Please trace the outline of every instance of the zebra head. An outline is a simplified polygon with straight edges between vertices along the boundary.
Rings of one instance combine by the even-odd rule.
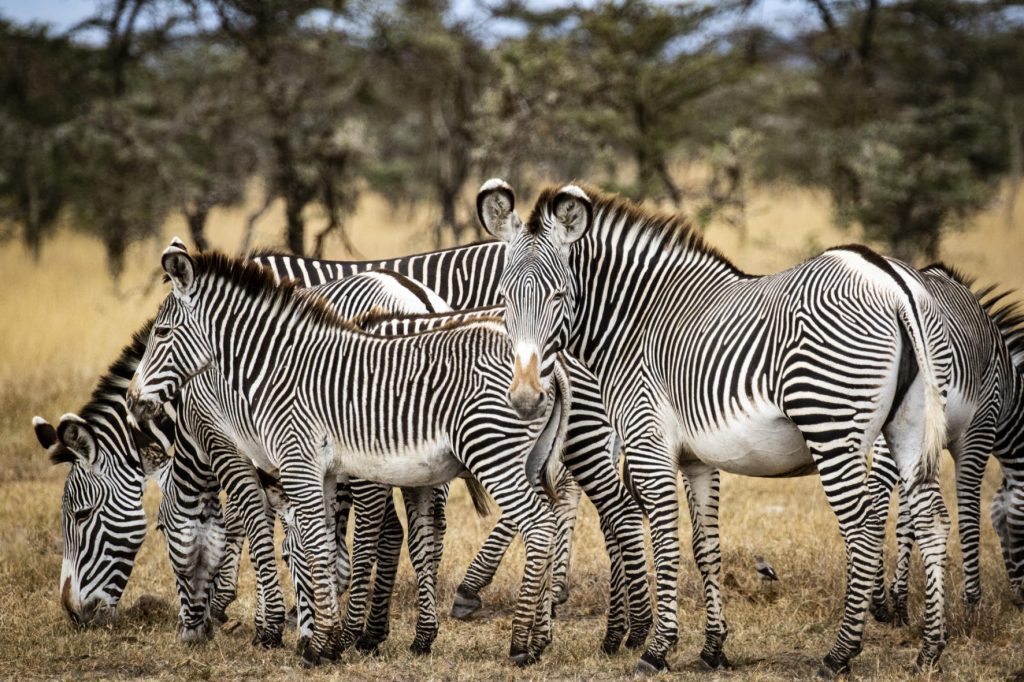
[[[69,618],[77,625],[104,624],[116,618],[116,608],[132,570],[135,557],[145,537],[146,518],[142,502],[144,472],[141,460],[138,470],[116,474],[105,465],[108,461],[119,458],[112,456],[96,437],[90,424],[77,415],[68,413],[62,417],[56,429],[42,417],[34,417],[33,424],[38,441],[49,452],[52,463],[67,463],[71,465],[62,498],[61,524],[63,540],[63,560],[59,586],[61,603]]]
[[[514,195],[510,186],[502,180],[490,180],[482,186],[477,199],[478,217],[488,232],[506,243],[506,262],[498,286],[505,305],[505,324],[514,349],[513,377],[509,391],[509,401],[521,418],[532,419],[543,413],[557,354],[567,345],[575,296],[574,286],[567,263],[569,247],[586,232],[592,221],[592,204],[585,192],[575,185],[567,185],[556,192],[549,190],[542,194],[528,222],[524,225],[514,210]]]
[[[180,240],[176,238],[162,255],[161,264],[172,286],[172,295],[166,297],[154,321],[146,348],[127,390],[127,405],[136,418],[148,419],[160,413],[163,405],[178,394],[183,384],[207,368],[212,363],[212,349],[203,343],[204,335],[191,333],[197,322],[191,313],[194,308],[197,291],[195,264]]]

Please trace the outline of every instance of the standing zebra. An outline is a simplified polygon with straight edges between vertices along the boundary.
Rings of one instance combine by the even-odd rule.
[[[334,314],[319,298],[303,295],[291,283],[275,284],[263,267],[215,254],[192,257],[173,244],[161,260],[173,288],[161,307],[147,349],[127,393],[137,417],[153,413],[199,373],[209,368],[246,396],[264,448],[294,508],[295,522],[313,581],[315,607],[314,634],[302,656],[311,665],[333,650],[338,630],[336,591],[333,572],[334,540],[323,522],[325,484],[335,472],[410,487],[439,485],[468,469],[518,526],[527,548],[527,564],[513,625],[511,657],[518,665],[534,662],[550,641],[550,548],[554,527],[554,515],[526,473],[542,474],[564,436],[569,386],[562,372],[556,372],[559,398],[545,418],[524,424],[508,407],[503,386],[508,384],[509,342],[501,328],[486,322],[394,339],[368,336]],[[527,466],[508,466],[518,460]]]
[[[1004,472],[1004,483],[993,502],[994,509],[1024,510],[1024,414],[1024,380],[1021,366],[1015,366],[1011,348],[1021,320],[1014,312],[1014,305],[999,307],[1006,294],[992,296],[992,287],[973,294],[973,281],[940,263],[921,270],[921,277],[946,320],[953,353],[947,395],[947,445],[955,461],[958,524],[964,565],[964,598],[968,605],[977,605],[981,597],[979,553],[980,531],[980,488],[989,456],[993,451]],[[872,598],[872,612],[879,621],[907,622],[907,576],[914,534],[905,497],[901,495],[897,533],[899,548],[896,573],[891,588],[895,613],[889,611],[884,583],[884,567],[880,561]],[[892,490],[900,479],[883,437],[876,442],[870,482],[881,514],[887,513]],[[1021,581],[1024,577],[1020,545],[1024,524],[1017,520],[1012,541],[1003,543],[1012,550],[1004,556],[1015,599],[1023,597]],[[1000,495],[1018,496],[1019,504],[1002,506]],[[999,513],[992,515],[1002,540],[1010,536],[997,521]],[[899,271],[907,267],[893,260],[892,265]],[[1017,562],[1009,560],[1011,553],[1020,557]]]
[[[927,572],[926,626],[918,666],[934,665],[944,647],[943,582],[948,517],[935,479],[944,438],[943,386],[948,355],[941,319],[922,284],[903,280],[884,259],[861,247],[836,248],[779,274],[757,277],[743,273],[709,247],[682,219],[647,212],[625,200],[574,185],[542,192],[526,225],[516,217],[511,189],[502,181],[489,181],[482,189],[477,204],[484,227],[507,243],[506,267],[498,286],[506,305],[506,326],[516,350],[510,398],[524,416],[530,415],[544,384],[542,371],[552,353],[566,346],[598,376],[611,420],[626,445],[626,463],[650,519],[657,575],[658,617],[654,638],[637,668],[647,673],[665,669],[665,656],[677,640],[678,505],[675,474],[682,469],[693,529],[693,553],[703,578],[707,618],[702,660],[712,668],[729,665],[722,648],[727,632],[721,606],[717,509],[720,469],[749,476],[786,476],[818,471],[847,547],[847,597],[837,642],[824,658],[823,674],[843,673],[862,646],[864,618],[885,532],[867,486],[867,454],[879,431],[885,433],[906,489]]]

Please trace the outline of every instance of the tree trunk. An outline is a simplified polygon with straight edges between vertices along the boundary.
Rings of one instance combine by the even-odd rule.
[[[304,254],[304,235],[305,227],[302,212],[306,203],[294,192],[289,192],[285,197],[286,229],[286,245],[289,251],[300,256]]]
[[[194,210],[185,209],[184,211],[192,241],[198,251],[207,251],[209,248],[209,244],[205,234],[205,229],[208,216],[209,210],[205,205],[200,204],[196,206]]]
[[[120,224],[120,219],[114,219],[108,227],[108,231],[103,240],[105,249],[107,268],[112,279],[116,290],[124,269],[124,259],[126,247],[125,232],[124,226]]]
[[[255,228],[255,224],[267,211],[273,202],[275,195],[273,192],[268,190],[265,194],[264,199],[260,207],[247,216],[246,223],[239,248],[239,253],[243,255],[247,254],[252,247],[252,242]]]
[[[678,209],[682,203],[682,193],[679,187],[675,183],[670,173],[665,159],[662,157],[658,159],[656,166],[658,173],[667,192],[674,206]]]
[[[1024,154],[1022,148],[1021,129],[1012,100],[1008,100],[1005,107],[1005,116],[1007,124],[1009,153],[1010,160],[1009,185],[1005,212],[1007,229],[1014,229],[1016,200],[1024,174]]]

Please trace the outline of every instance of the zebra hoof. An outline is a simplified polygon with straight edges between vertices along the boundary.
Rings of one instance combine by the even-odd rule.
[[[283,647],[282,634],[280,631],[274,631],[267,629],[258,630],[251,641],[251,645],[265,649],[271,649]]]
[[[355,643],[355,648],[360,652],[366,655],[374,655],[378,653],[383,640],[379,637],[363,634]]]
[[[638,650],[644,647],[652,625],[650,620],[635,627],[630,627],[629,635],[626,640],[625,645],[627,649],[634,650]]]
[[[817,672],[817,679],[832,680],[850,675],[849,662],[838,663],[833,661],[830,657],[826,657]]]
[[[570,591],[568,587],[566,587],[555,590],[553,597],[553,601],[555,605],[562,605],[568,600],[570,595]]]
[[[423,642],[413,641],[409,647],[411,653],[417,656],[421,656],[430,655],[432,648],[432,642]]]
[[[457,590],[455,594],[451,611],[451,616],[459,620],[463,620],[467,619],[475,613],[482,607],[482,603],[478,595],[472,593],[460,586]]]
[[[700,658],[701,665],[706,671],[727,670],[731,670],[731,666],[723,651],[719,651],[714,653],[707,653],[702,652]]]
[[[964,598],[965,605],[971,610],[975,610],[980,604],[982,598],[981,591],[973,592],[965,593]]]
[[[510,656],[510,659],[516,667],[523,668],[530,666],[538,662],[539,659],[532,653],[528,652],[524,652]]]
[[[307,642],[302,653],[301,660],[302,667],[307,668],[312,668],[316,667],[320,664],[321,660],[320,654],[314,651],[311,642]]]
[[[221,626],[228,622],[228,617],[224,610],[212,610],[210,614],[210,618],[212,623],[216,626]]]
[[[664,658],[659,658],[645,652],[638,661],[633,673],[633,677],[648,677],[653,676],[669,669]]]
[[[208,624],[201,624],[197,626],[183,627],[179,635],[179,640],[183,643],[190,646],[195,646],[203,644],[211,638],[212,632]]]
[[[602,653],[609,655],[615,654],[618,650],[623,640],[623,633],[614,633],[608,632],[602,641],[601,648]]]
[[[876,622],[888,624],[892,622],[894,617],[893,613],[889,608],[887,602],[881,602],[877,603],[873,602],[869,605],[869,609]]]

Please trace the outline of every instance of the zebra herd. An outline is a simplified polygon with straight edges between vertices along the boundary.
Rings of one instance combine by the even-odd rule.
[[[35,433],[53,461],[71,464],[62,501],[61,605],[76,624],[112,619],[147,529],[141,494],[147,478],[156,478],[163,493],[159,516],[179,594],[179,637],[188,643],[208,638],[235,596],[243,539],[258,577],[254,645],[280,647],[287,614],[276,567],[274,526],[280,518],[297,612],[298,651],[307,666],[334,659],[348,646],[370,652],[388,637],[389,607],[403,535],[390,489],[400,487],[405,501],[408,551],[416,574],[418,615],[412,652],[428,653],[438,632],[437,573],[446,531],[445,506],[452,479],[464,478],[478,513],[493,499],[502,514],[456,591],[453,615],[471,614],[514,536],[522,535],[527,557],[511,630],[509,658],[520,667],[537,661],[553,638],[553,604],[568,597],[568,558],[578,502],[584,492],[596,507],[610,560],[609,605],[602,650],[643,649],[636,671],[656,674],[678,639],[679,511],[676,476],[681,471],[706,607],[704,665],[727,668],[718,523],[720,470],[759,478],[818,474],[847,548],[847,591],[838,637],[823,661],[822,674],[842,675],[861,648],[866,614],[905,622],[908,560],[915,541],[922,554],[926,577],[923,640],[916,666],[936,666],[946,642],[943,587],[949,518],[937,484],[939,455],[946,446],[956,462],[957,508],[968,603],[979,601],[980,485],[989,454],[996,454],[1004,476],[991,508],[1014,598],[1024,602],[1024,318],[1007,299],[938,264],[920,272],[859,246],[838,247],[772,276],[747,275],[703,242],[683,218],[648,211],[624,199],[578,184],[544,190],[524,223],[509,184],[493,179],[482,186],[477,199],[478,219],[496,241],[390,260],[339,263],[264,252],[243,260],[212,253],[191,253],[176,239],[160,258],[171,289],[153,320],[136,333],[79,413],[63,415],[55,428],[37,416]],[[881,551],[890,496],[900,488],[897,577],[886,591]],[[652,610],[642,516],[650,524],[655,586]],[[355,517],[351,555],[345,540],[349,515]],[[350,592],[343,618],[338,596]]]

